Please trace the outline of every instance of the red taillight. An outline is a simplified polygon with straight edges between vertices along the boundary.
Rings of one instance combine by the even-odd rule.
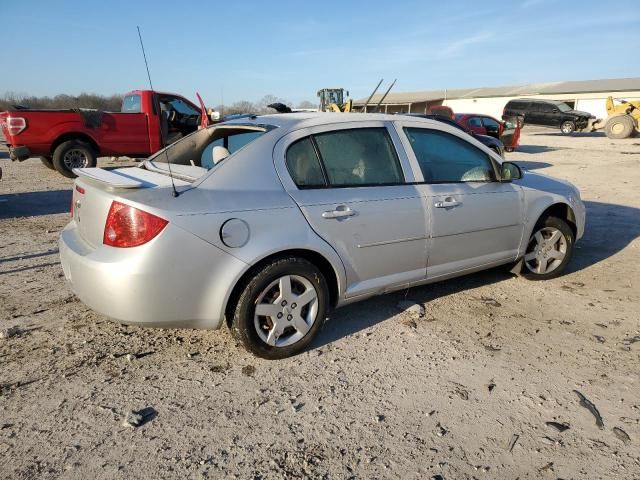
[[[158,235],[168,223],[168,221],[159,217],[125,204],[115,201],[111,205],[106,221],[103,238],[103,244],[110,246],[124,248],[135,247],[146,243]]]
[[[6,121],[6,127],[8,132],[10,136],[15,136],[22,132],[22,131],[26,129],[27,124],[26,123],[26,119],[22,117],[8,117]]]
[[[74,195],[72,190],[71,195],[70,213],[71,218],[73,219],[74,215]]]

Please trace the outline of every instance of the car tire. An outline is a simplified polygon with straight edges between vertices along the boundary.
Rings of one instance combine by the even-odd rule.
[[[616,115],[608,119],[605,125],[605,133],[609,139],[624,139],[632,136],[635,132],[635,123],[632,117],[629,115],[623,114],[625,115]]]
[[[566,221],[554,216],[548,216],[541,219],[534,228],[529,240],[525,254],[523,258],[521,275],[525,278],[531,280],[548,280],[562,275],[571,258],[575,241],[575,234]]]
[[[74,168],[91,168],[96,166],[97,162],[97,156],[95,150],[87,143],[81,140],[74,139],[62,143],[54,150],[53,157],[53,165],[57,171],[66,177],[71,178],[77,177],[72,170]]]
[[[55,168],[52,162],[52,158],[50,157],[41,156],[40,159],[44,166],[46,166],[48,169],[55,170]]]
[[[515,148],[513,147],[505,147],[505,151],[509,153],[511,153],[515,151]]]
[[[562,133],[566,135],[571,134],[576,130],[576,126],[574,122],[572,121],[564,121],[561,125],[560,129]]]
[[[310,344],[324,323],[329,305],[329,291],[326,279],[320,270],[313,264],[305,259],[297,257],[283,257],[271,261],[252,274],[242,288],[233,312],[231,327],[234,337],[240,341],[247,350],[259,357],[267,359],[279,359],[298,354]]]

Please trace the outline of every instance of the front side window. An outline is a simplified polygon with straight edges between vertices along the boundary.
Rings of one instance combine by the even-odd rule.
[[[404,183],[404,178],[398,158],[386,128],[365,128],[334,131],[312,135],[291,145],[286,154],[287,167],[297,187],[304,188],[328,186],[333,187],[348,187],[394,185]]]
[[[499,123],[494,120],[490,118],[484,116],[482,120],[485,127],[493,128],[494,129],[498,129],[499,127]]]
[[[430,183],[490,182],[495,180],[494,170],[488,155],[464,140],[448,133],[429,129],[408,127],[404,129],[422,171],[425,182]]]

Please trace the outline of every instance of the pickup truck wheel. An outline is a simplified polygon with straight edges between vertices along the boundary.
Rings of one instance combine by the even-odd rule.
[[[55,168],[52,162],[52,158],[50,157],[41,156],[40,158],[44,166],[45,166],[50,169],[55,170]]]
[[[69,178],[75,178],[76,176],[71,169],[76,168],[87,168],[96,167],[97,159],[96,153],[88,143],[80,140],[69,140],[59,145],[55,150],[53,156],[53,164],[56,170],[63,175]]]
[[[633,118],[629,115],[617,115],[608,119],[605,125],[605,132],[608,138],[615,139],[624,139],[630,137],[634,133],[635,127]]]
[[[574,132],[576,128],[575,122],[571,121],[566,121],[561,124],[561,132],[564,134],[570,134]]]

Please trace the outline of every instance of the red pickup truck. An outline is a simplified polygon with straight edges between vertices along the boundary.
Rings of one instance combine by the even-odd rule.
[[[0,126],[6,139],[12,160],[24,160],[30,157],[40,157],[45,165],[70,178],[75,177],[72,168],[94,167],[98,156],[117,156],[146,157],[163,147],[207,124],[208,120],[204,105],[197,106],[182,96],[148,90],[134,90],[124,95],[121,112],[113,112],[79,109],[57,110],[32,110],[18,107],[11,111],[0,112]]]

